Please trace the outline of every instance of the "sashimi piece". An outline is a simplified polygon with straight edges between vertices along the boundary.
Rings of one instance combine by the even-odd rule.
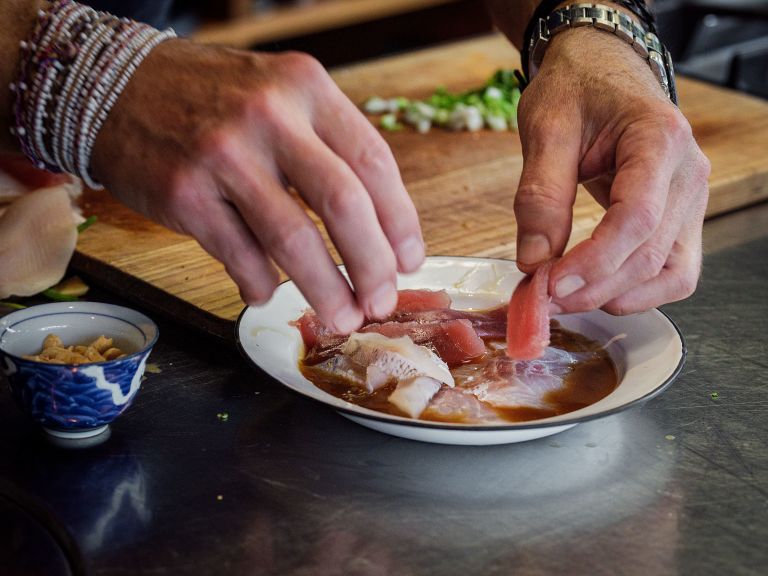
[[[355,333],[351,334],[341,349],[342,354],[349,356],[355,362],[366,367],[366,386],[370,392],[391,381],[398,381],[420,375],[428,376],[440,382],[453,386],[454,380],[446,364],[428,348],[414,344],[407,336],[391,338],[375,333]]]
[[[363,333],[378,333],[390,338],[409,337],[415,344],[433,347],[442,360],[451,366],[459,365],[481,356],[486,352],[484,343],[468,320],[460,319],[440,323],[424,324],[413,322],[400,323],[396,322],[378,323],[368,324],[359,330]],[[314,365],[338,353],[346,340],[345,336],[317,330],[316,317],[306,314],[293,324],[299,329],[306,346],[305,364]]]
[[[450,366],[459,365],[472,359],[477,358],[485,353],[485,346],[483,341],[477,334],[472,325],[468,320],[463,319],[431,324],[420,324],[413,322],[404,323],[392,322],[381,324],[371,324],[362,328],[362,332],[368,333],[375,332],[392,338],[407,336],[416,344],[432,346],[443,361]]]
[[[412,418],[417,418],[423,411],[443,384],[433,378],[419,375],[399,382],[394,392],[389,396],[388,400]]]
[[[453,388],[442,387],[433,398],[427,407],[421,414],[421,419],[437,421],[465,423],[471,424],[476,423],[489,424],[505,422],[492,407],[478,400],[472,392],[458,387]]]
[[[549,305],[548,284],[551,261],[538,267],[533,276],[528,276],[521,281],[515,289],[509,304],[507,319],[507,355],[511,358],[523,360],[529,360],[537,358],[543,355],[550,341]]]
[[[328,377],[339,378],[351,385],[367,388],[366,381],[366,372],[365,367],[357,363],[348,356],[342,354],[338,354],[330,358],[313,366],[311,370]]]
[[[475,335],[467,334],[467,338],[474,340],[474,345],[466,349],[479,351],[477,338],[500,339],[506,336],[507,306],[502,306],[494,309],[483,311],[468,311],[448,309],[432,310],[396,311],[382,322],[367,323],[361,328],[360,332],[377,332],[393,338],[408,335],[416,344],[426,344],[436,338],[444,340],[448,337],[441,325],[454,320],[468,320],[471,324]],[[300,318],[289,323],[299,329],[306,349],[305,363],[312,365],[322,361],[337,353],[346,339],[345,335],[337,334],[323,325],[313,310],[308,309]],[[451,364],[459,364],[475,356],[471,356],[450,354],[446,360]],[[447,354],[453,348],[448,341],[444,347],[439,342],[434,345],[440,355],[442,350]],[[409,291],[413,292],[430,292],[428,291]]]
[[[449,308],[452,302],[450,297],[445,290],[431,291],[433,290],[419,290],[406,289],[398,291],[398,299],[396,307],[396,312],[414,312],[428,310],[435,310]]]
[[[476,396],[479,400],[496,408],[513,409],[530,409],[555,412],[557,408],[552,403],[550,394],[566,387],[566,378],[577,364],[594,357],[594,352],[570,352],[548,346],[543,356],[534,360],[517,360],[509,358],[499,351],[477,363],[468,364],[452,370],[456,388],[464,390]]]
[[[12,296],[29,296],[46,289],[60,281],[64,275],[77,241],[77,231],[69,196],[64,186],[46,188],[24,195],[11,204],[0,219],[0,299]]]
[[[294,321],[289,322],[289,324],[298,328],[301,334],[305,346],[308,350],[316,346],[328,347],[334,344],[338,344],[344,340],[346,336],[336,334],[322,323],[316,313],[311,309],[307,309],[301,317]]]
[[[465,319],[471,322],[477,334],[482,338],[502,338],[506,337],[507,305],[483,311],[449,309],[408,312],[402,312],[396,311],[384,321],[389,322],[412,322],[422,324],[428,324],[445,322],[450,320]]]
[[[466,319],[457,319],[440,324],[442,336],[431,341],[441,359],[450,365],[457,365],[482,356],[486,351],[484,342],[476,333],[470,321]]]
[[[481,401],[498,408],[519,408],[552,409],[553,407],[546,397],[549,393],[562,388],[565,384],[563,378],[552,374],[544,363],[539,362],[515,361],[508,358],[497,358],[484,369],[484,377],[471,388],[472,393]]]

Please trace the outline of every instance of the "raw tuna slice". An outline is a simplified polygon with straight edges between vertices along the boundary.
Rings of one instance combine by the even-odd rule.
[[[448,309],[414,309],[430,301],[429,306],[450,303],[447,293],[422,290],[399,291],[406,295],[400,299],[412,310],[398,310],[385,321],[365,324],[359,331],[366,333],[379,333],[391,338],[407,336],[418,345],[431,346],[446,363],[453,367],[482,356],[485,352],[484,338],[497,339],[504,338],[506,333],[506,306],[484,311],[467,311]],[[333,332],[322,324],[314,311],[308,309],[299,319],[290,323],[299,329],[306,349],[304,361],[308,365],[317,365],[339,352],[347,337]],[[412,304],[418,300],[422,304]]]
[[[442,360],[450,366],[460,365],[472,359],[482,356],[485,352],[485,346],[483,341],[477,334],[469,321],[464,320],[450,320],[446,322],[427,324],[390,322],[382,324],[371,324],[365,327],[360,331],[368,333],[377,333],[393,338],[404,336],[408,336],[415,344],[432,346]]]
[[[434,291],[428,290],[413,290],[408,289],[398,291],[398,299],[396,308],[396,312],[414,312],[428,310],[436,310],[449,308],[451,304],[451,299],[445,290]]]
[[[317,346],[328,347],[334,343],[338,344],[343,341],[346,337],[334,333],[322,323],[316,313],[311,309],[307,309],[301,317],[295,321],[288,322],[289,324],[298,328],[301,334],[305,347],[308,350]]]
[[[440,324],[443,337],[435,338],[432,343],[440,357],[449,365],[458,365],[481,356],[485,353],[485,344],[475,331],[470,321],[465,319],[457,319]]]
[[[482,338],[504,338],[506,334],[507,306],[500,307],[483,311],[472,311],[449,309],[408,312],[395,311],[386,321],[407,323],[412,322],[422,324],[428,324],[445,322],[450,320],[465,319],[470,321],[478,335]]]
[[[543,355],[550,340],[550,331],[548,306],[550,301],[548,293],[548,282],[551,262],[540,265],[534,275],[525,277],[517,286],[511,298],[508,309],[507,324],[507,355],[511,358],[522,360],[529,360],[538,358]]]

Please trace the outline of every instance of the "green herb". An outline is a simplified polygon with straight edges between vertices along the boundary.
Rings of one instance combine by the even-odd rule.
[[[710,395],[710,397],[714,400],[718,399],[719,397],[719,396],[718,392],[711,392]]]
[[[95,215],[91,215],[83,222],[77,226],[77,233],[81,233],[91,226],[97,221],[97,217]]]
[[[89,288],[78,276],[73,276],[66,279],[46,290],[42,294],[50,299],[57,301],[76,301],[79,297],[83,296],[88,292]]]
[[[217,414],[217,417],[220,421],[225,422],[227,421],[229,416],[227,412],[222,412]]]
[[[79,297],[68,294],[59,291],[53,288],[50,288],[42,292],[42,295],[52,300],[57,301],[76,301]]]
[[[403,125],[398,122],[397,116],[393,113],[389,113],[383,115],[380,120],[380,125],[382,129],[389,131],[398,131],[402,129]]]
[[[379,97],[368,98],[363,107],[368,114],[383,114],[379,123],[383,129],[390,131],[402,129],[401,121],[407,123],[423,133],[428,132],[433,124],[455,130],[464,130],[475,131],[485,127],[498,131],[502,131],[517,127],[517,108],[521,94],[518,81],[512,70],[500,69],[493,74],[483,86],[461,93],[452,93],[443,86],[437,87],[431,96],[423,100],[411,100],[401,97],[387,100]]]

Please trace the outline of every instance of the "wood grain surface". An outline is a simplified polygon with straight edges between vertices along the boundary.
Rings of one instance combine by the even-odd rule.
[[[420,213],[428,254],[483,256],[514,258],[516,229],[513,213],[514,192],[522,167],[520,140],[515,132],[453,133],[435,129],[426,136],[409,130],[385,135],[398,161],[405,182]],[[164,315],[224,338],[234,338],[234,322],[244,306],[236,288],[220,264],[207,255],[194,240],[169,231],[122,206],[105,192],[88,192],[84,199],[84,213],[97,215],[99,221],[81,235],[72,265],[99,283]],[[697,140],[712,163],[708,217],[752,204],[768,197],[768,102],[682,78],[678,79],[681,107],[691,123]],[[491,36],[336,70],[332,76],[355,103],[360,103],[370,95],[424,97],[440,84],[457,91],[481,84],[496,68],[518,66],[518,54],[501,36]],[[575,206],[571,245],[589,236],[604,211],[581,189]]]

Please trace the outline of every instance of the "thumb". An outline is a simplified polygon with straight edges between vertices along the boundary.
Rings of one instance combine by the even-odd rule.
[[[577,190],[579,153],[581,144],[577,134],[564,135],[562,131],[548,133],[535,129],[527,131],[528,135],[522,135],[524,165],[515,199],[514,208],[517,224],[517,259],[519,268],[526,273],[532,272],[539,264],[562,254],[570,236],[572,221],[572,212]]]

